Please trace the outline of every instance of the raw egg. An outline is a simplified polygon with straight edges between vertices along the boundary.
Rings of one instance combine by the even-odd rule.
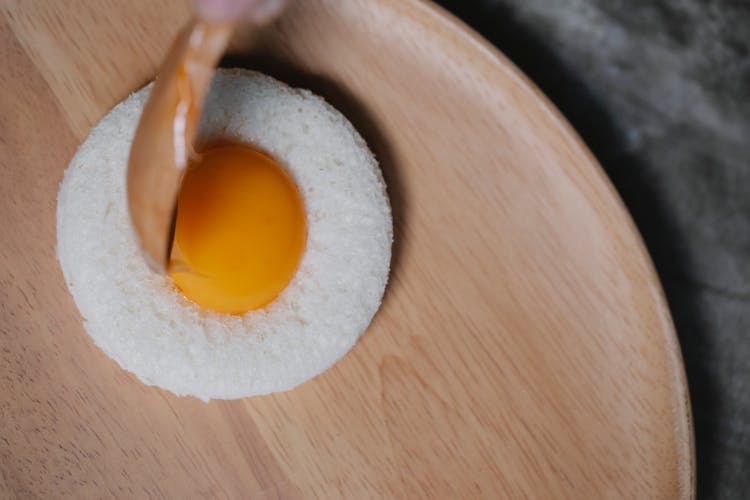
[[[233,144],[211,147],[203,151],[186,171],[178,197],[172,256],[168,272],[185,296],[199,305],[217,311],[237,314],[262,307],[276,298],[293,277],[302,256],[306,235],[305,212],[301,196],[292,178],[272,157],[249,146]]]

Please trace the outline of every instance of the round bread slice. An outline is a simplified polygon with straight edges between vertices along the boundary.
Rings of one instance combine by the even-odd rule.
[[[250,143],[274,156],[295,179],[305,203],[308,233],[306,247],[298,271],[286,289],[269,306],[237,316],[213,312],[190,302],[178,291],[169,277],[150,272],[139,252],[131,226],[126,202],[126,168],[131,142],[150,87],[145,87],[120,103],[95,126],[70,163],[60,187],[57,211],[57,253],[68,287],[84,319],[84,326],[97,345],[125,369],[134,373],[142,382],[206,400],[237,398],[287,390],[316,376],[342,357],[365,331],[381,302],[389,271],[392,237],[391,213],[382,176],[373,155],[349,121],[321,98],[258,73],[237,69],[217,71],[199,127],[197,143],[228,137]]]

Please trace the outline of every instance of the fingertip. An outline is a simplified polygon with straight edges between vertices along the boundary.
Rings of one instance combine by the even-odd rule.
[[[245,18],[260,23],[268,22],[278,15],[287,3],[287,0],[195,0],[195,4],[198,15],[204,19],[221,22],[232,21]]]
[[[198,15],[202,18],[212,21],[231,21],[242,17],[260,3],[258,0],[196,0],[195,4]]]

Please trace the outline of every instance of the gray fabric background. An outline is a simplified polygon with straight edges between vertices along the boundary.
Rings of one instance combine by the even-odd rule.
[[[610,176],[633,215],[654,260],[670,304],[686,364],[695,422],[697,455],[698,499],[750,499],[750,0],[440,0],[442,4],[494,43],[540,86],[578,130]]]

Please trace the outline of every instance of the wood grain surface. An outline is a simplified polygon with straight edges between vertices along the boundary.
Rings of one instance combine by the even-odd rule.
[[[225,63],[255,68],[322,94],[352,120],[381,160],[397,223],[393,270],[381,311],[354,350],[326,373],[292,391],[271,396],[206,404],[143,385],[92,345],[64,283],[55,255],[56,191],[68,161],[93,124],[117,102],[152,78],[172,38],[189,16],[183,1],[7,0],[0,5],[0,143],[2,178],[0,185],[0,498],[13,498],[691,498],[694,490],[692,430],[681,358],[659,282],[631,220],[592,156],[556,111],[510,63],[486,43],[436,7],[413,0],[301,0],[249,50],[240,32]]]

